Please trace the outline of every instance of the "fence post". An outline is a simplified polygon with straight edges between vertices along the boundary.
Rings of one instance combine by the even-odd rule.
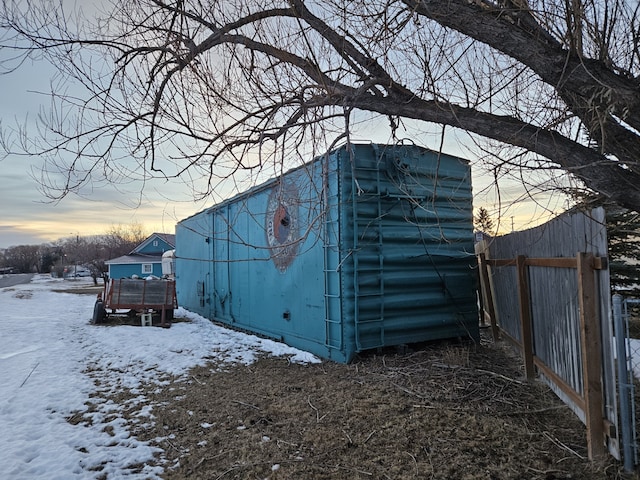
[[[521,330],[521,337],[523,357],[525,370],[525,375],[527,379],[533,379],[535,375],[533,356],[533,341],[529,292],[529,288],[526,262],[526,258],[523,254],[516,257],[517,279],[520,312]]]
[[[480,273],[480,292],[483,300],[483,304],[487,311],[490,318],[490,322],[494,341],[499,340],[499,332],[496,321],[496,314],[493,299],[493,294],[491,287],[485,253],[480,253],[478,256],[479,269]],[[484,312],[482,312],[483,316],[484,319]]]
[[[593,267],[594,259],[593,253],[577,253],[577,269],[582,349],[583,371],[583,384],[585,404],[585,421],[587,429],[587,443],[589,459],[593,460],[601,458],[605,455],[603,409],[603,398],[601,374],[602,365],[601,335],[598,314],[594,269]]]

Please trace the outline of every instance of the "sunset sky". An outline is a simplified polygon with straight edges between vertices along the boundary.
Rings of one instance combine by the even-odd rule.
[[[133,184],[118,188],[106,185],[87,192],[82,196],[71,195],[56,203],[52,203],[42,192],[39,177],[42,166],[41,159],[13,155],[0,160],[0,248],[23,244],[38,244],[76,235],[92,235],[105,233],[113,225],[143,224],[149,233],[156,231],[173,233],[176,221],[186,217],[208,206],[207,202],[194,203],[186,186],[162,181],[146,183],[143,193],[139,184]],[[4,132],[15,129],[17,124],[26,122],[32,126],[40,110],[49,108],[49,79],[53,71],[45,64],[25,64],[16,72],[6,75],[0,75],[0,123]]]
[[[111,226],[141,223],[147,232],[173,233],[176,222],[193,214],[215,203],[214,199],[194,203],[190,186],[179,181],[150,181],[144,185],[133,183],[125,186],[97,185],[90,191],[85,191],[83,196],[71,195],[56,203],[52,203],[41,192],[39,177],[42,167],[42,160],[37,158],[10,156],[0,160],[0,249],[15,245],[37,244],[55,241],[62,238],[106,233]],[[0,123],[4,132],[14,130],[17,124],[27,122],[33,131],[34,120],[42,108],[49,109],[49,84],[53,69],[46,64],[29,63],[22,66],[20,70],[7,75],[0,75]],[[485,186],[493,180],[479,169],[474,167],[473,187],[476,194],[475,206],[484,205],[495,218],[501,212],[501,231],[510,231],[512,222],[517,229],[532,226],[538,222],[545,209],[527,204],[504,208],[522,193],[517,185],[506,185],[502,191],[502,208],[499,212],[494,196],[484,194]],[[385,118],[363,124],[353,136],[359,140],[385,143],[391,141]],[[439,148],[441,127],[433,126],[429,132],[407,131],[403,133],[418,144],[433,149]],[[447,135],[444,147],[446,153],[470,159],[475,164],[469,153],[461,144],[464,140],[464,134],[454,133]],[[554,200],[547,206],[558,213],[562,206],[562,200]]]

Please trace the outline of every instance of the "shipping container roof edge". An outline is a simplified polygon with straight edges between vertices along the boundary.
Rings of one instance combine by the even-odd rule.
[[[258,192],[269,188],[274,184],[282,177],[291,173],[302,169],[324,156],[331,155],[345,148],[348,144],[344,143],[323,154],[316,157],[302,165],[290,169],[278,176],[270,179],[260,184],[238,193],[229,198],[195,213],[194,214],[179,221],[178,224],[197,216],[205,212],[209,212],[235,202],[242,198],[251,196]],[[366,142],[351,142],[351,146],[358,147],[369,146],[375,149],[394,147],[395,148],[410,146],[422,149],[426,152],[430,152],[453,159],[455,159],[468,165],[470,161],[464,158],[449,154],[445,152],[440,152],[423,146],[412,144],[410,145],[402,143],[392,144],[380,144],[372,142]]]

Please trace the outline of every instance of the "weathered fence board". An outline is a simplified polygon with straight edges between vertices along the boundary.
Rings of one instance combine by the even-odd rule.
[[[521,349],[527,377],[534,376],[533,364],[551,387],[576,413],[587,426],[590,457],[597,456],[604,452],[602,438],[606,433],[608,450],[619,459],[618,443],[615,434],[616,429],[607,428],[617,424],[615,377],[611,338],[609,273],[606,267],[607,244],[604,209],[597,209],[589,213],[575,212],[564,214],[539,227],[496,238],[480,249],[484,253],[479,262],[483,292],[483,304],[492,306],[495,312],[488,312],[488,316],[505,337],[511,340]]]

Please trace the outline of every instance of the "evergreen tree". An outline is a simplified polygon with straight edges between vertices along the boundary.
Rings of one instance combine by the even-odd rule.
[[[489,234],[493,234],[494,224],[487,210],[483,207],[479,207],[477,214],[474,219],[474,223],[476,230],[485,233]]]
[[[567,190],[567,194],[577,200],[577,208],[589,210],[600,206],[605,209],[608,246],[609,269],[612,290],[619,292],[625,296],[640,297],[640,213],[626,209],[604,199],[600,196],[575,190]]]
[[[640,293],[640,214],[617,207],[609,207],[606,212],[610,264],[611,282],[612,288],[626,295],[638,297]]]

